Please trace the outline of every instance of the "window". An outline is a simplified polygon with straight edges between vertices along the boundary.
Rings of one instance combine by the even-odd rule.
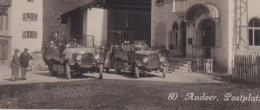
[[[4,21],[3,15],[0,15],[0,31],[3,31]]]
[[[26,39],[28,38],[37,39],[37,32],[35,31],[23,31],[23,38]]]
[[[170,44],[169,42],[170,46],[169,44],[169,49],[172,50],[177,47],[178,47],[178,35],[179,37],[178,30],[178,24],[176,23],[174,23],[172,27],[172,35],[170,37]]]
[[[34,13],[24,13],[23,16],[23,20],[26,21],[37,21],[38,19],[38,15]]]
[[[256,18],[254,18],[250,20],[249,25],[249,46],[260,46],[260,19]]]
[[[164,1],[162,0],[156,0],[156,5],[159,6],[163,5]]]
[[[8,30],[9,28],[9,17],[7,13],[6,16],[6,22],[5,29]]]
[[[34,2],[34,0],[26,0],[29,2]]]

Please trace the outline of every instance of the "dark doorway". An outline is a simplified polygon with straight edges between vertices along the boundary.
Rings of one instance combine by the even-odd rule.
[[[186,57],[186,38],[187,40],[186,33],[186,25],[183,21],[180,26],[181,26],[181,51],[182,55],[181,53],[182,57]]]
[[[5,40],[0,39],[0,60],[4,65],[4,60],[7,60],[8,58],[8,42],[9,41]]]
[[[211,48],[214,47],[215,47],[215,22],[210,19],[205,19],[207,20],[203,20],[200,24],[201,30],[201,34],[202,46],[204,50],[203,53],[203,57],[210,58],[211,56]]]

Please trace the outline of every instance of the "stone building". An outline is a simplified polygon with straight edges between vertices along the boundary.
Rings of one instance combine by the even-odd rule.
[[[171,56],[175,57],[192,58],[213,59],[213,68],[215,72],[220,72],[224,73],[228,72],[231,73],[235,51],[236,50],[243,50],[243,52],[250,51],[256,51],[260,48],[259,45],[259,21],[260,13],[257,12],[257,7],[260,2],[257,0],[152,0],[152,34],[151,32],[152,45],[164,45],[170,52]],[[235,34],[236,29],[239,35]],[[242,9],[238,8],[242,6]]]
[[[12,38],[10,34],[10,15],[9,13],[11,12],[9,8],[10,8],[11,4],[11,1],[7,0],[0,0],[0,62],[1,60],[0,64],[3,64],[7,59],[8,61],[10,54],[11,56],[11,40]]]
[[[44,45],[47,40],[51,38],[58,29],[59,21],[58,19],[62,13],[66,12],[82,5],[89,2],[91,0],[0,0],[0,54],[0,58],[1,64],[8,64],[16,48],[21,51],[25,48],[29,48],[29,52],[42,52],[42,45]]]

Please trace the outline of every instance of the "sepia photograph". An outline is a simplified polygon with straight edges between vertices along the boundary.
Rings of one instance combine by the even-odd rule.
[[[259,9],[260,0],[0,0],[0,109],[75,109],[98,110],[260,110],[260,14]]]

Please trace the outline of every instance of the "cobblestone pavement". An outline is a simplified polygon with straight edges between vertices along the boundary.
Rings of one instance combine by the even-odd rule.
[[[141,74],[140,79],[138,79],[134,78],[134,75],[126,72],[119,74],[115,74],[112,70],[111,73],[104,73],[103,79],[110,79],[129,80],[135,80],[154,81],[172,82],[181,83],[221,83],[220,81],[214,80],[212,75],[197,73],[168,73],[166,74],[166,78],[162,78],[162,73],[160,72],[153,72],[146,77],[145,76]],[[0,68],[0,85],[13,84],[18,84],[35,83],[54,82],[63,82],[70,81],[89,80],[93,80],[97,79],[99,74],[97,73],[90,73],[84,74],[84,76],[80,78],[74,78],[71,80],[67,80],[65,76],[65,75],[52,76],[47,72],[49,71],[41,72],[35,72],[29,71],[27,74],[27,80],[10,81],[11,73],[11,69],[10,67],[5,65],[6,66],[1,65]],[[22,71],[18,72],[21,73],[21,72]],[[18,75],[21,76],[21,74]]]

